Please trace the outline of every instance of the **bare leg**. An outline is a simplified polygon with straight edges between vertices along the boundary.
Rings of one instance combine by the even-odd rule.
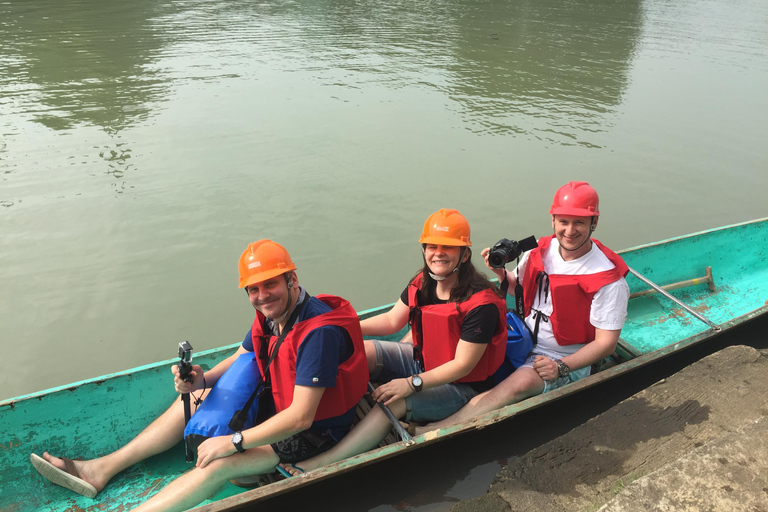
[[[184,422],[183,402],[177,400],[174,404],[126,445],[116,451],[102,457],[85,461],[73,461],[82,479],[94,486],[98,492],[119,472],[149,457],[165,451],[177,444],[183,438]],[[60,469],[65,470],[64,461],[45,452],[43,458]]]
[[[209,464],[204,468],[195,468],[173,481],[155,495],[151,499],[134,510],[136,512],[153,512],[158,511],[169,512],[182,511],[193,507],[210,496],[224,483],[230,479],[249,475],[269,473],[280,462],[272,447],[267,445],[249,449],[244,454],[236,453],[228,457],[217,459]]]
[[[388,419],[380,407],[375,406],[339,443],[329,450],[298,464],[303,470],[308,471],[345,459],[372,449],[385,438],[392,426]],[[406,415],[405,399],[400,399],[389,406],[395,417],[400,418]],[[289,465],[284,465],[285,469],[295,475],[302,473]]]
[[[416,435],[440,428],[463,422],[496,409],[515,403],[529,397],[542,393],[544,389],[544,382],[535,370],[529,367],[521,367],[515,371],[503,381],[490,390],[479,394],[474,397],[462,408],[452,415],[440,421],[416,428]]]

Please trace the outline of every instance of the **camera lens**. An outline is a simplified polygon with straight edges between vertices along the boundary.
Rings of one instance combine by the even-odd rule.
[[[489,253],[488,257],[489,265],[493,268],[503,268],[508,260],[506,251],[501,247],[494,247]]]

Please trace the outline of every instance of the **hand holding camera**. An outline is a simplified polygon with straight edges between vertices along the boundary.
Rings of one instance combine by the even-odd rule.
[[[202,379],[203,371],[200,366],[193,366],[191,363],[193,349],[189,342],[185,341],[180,343],[178,351],[179,355],[179,362],[177,366],[172,367],[172,371],[175,377],[174,380],[175,388],[178,393],[184,394],[201,388],[200,383]]]
[[[535,236],[530,236],[520,241],[511,240],[504,238],[498,241],[487,253],[486,259],[488,266],[492,269],[503,269],[507,263],[519,257],[522,253],[533,249],[537,247],[537,242]]]

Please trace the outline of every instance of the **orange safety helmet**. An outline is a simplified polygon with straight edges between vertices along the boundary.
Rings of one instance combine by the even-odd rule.
[[[586,182],[578,181],[572,181],[567,184],[559,188],[554,197],[553,203],[549,214],[556,215],[586,216],[593,217],[599,216],[599,200],[598,195],[594,188]]]
[[[279,244],[267,239],[262,239],[249,245],[240,257],[239,264],[239,289],[260,282],[297,269],[285,248]]]
[[[423,244],[432,244],[452,246],[471,246],[470,235],[470,227],[468,222],[464,216],[454,209],[442,209],[432,214],[426,221],[419,242]]]

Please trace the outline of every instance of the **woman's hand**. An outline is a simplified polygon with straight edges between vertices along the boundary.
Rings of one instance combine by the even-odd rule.
[[[488,256],[490,252],[491,248],[486,246],[481,252],[481,256],[483,257],[486,267],[495,273],[499,280],[504,279],[504,268],[500,269],[491,267]]]
[[[199,468],[203,468],[216,459],[227,457],[233,454],[237,450],[231,440],[231,436],[218,436],[205,440],[198,448],[198,457],[196,465]]]
[[[174,375],[174,383],[176,391],[181,394],[203,389],[204,378],[203,377],[204,372],[201,366],[192,366],[192,370],[189,375],[192,377],[192,382],[186,382],[181,379],[179,370],[177,365],[172,365],[171,370]]]
[[[534,360],[533,367],[538,373],[541,378],[546,381],[551,381],[557,379],[558,375],[558,364],[553,360],[544,356],[537,356]]]
[[[375,401],[380,402],[384,402],[384,405],[389,405],[396,400],[404,398],[412,394],[414,390],[412,389],[409,378],[394,379],[378,387],[374,392],[372,396]]]

